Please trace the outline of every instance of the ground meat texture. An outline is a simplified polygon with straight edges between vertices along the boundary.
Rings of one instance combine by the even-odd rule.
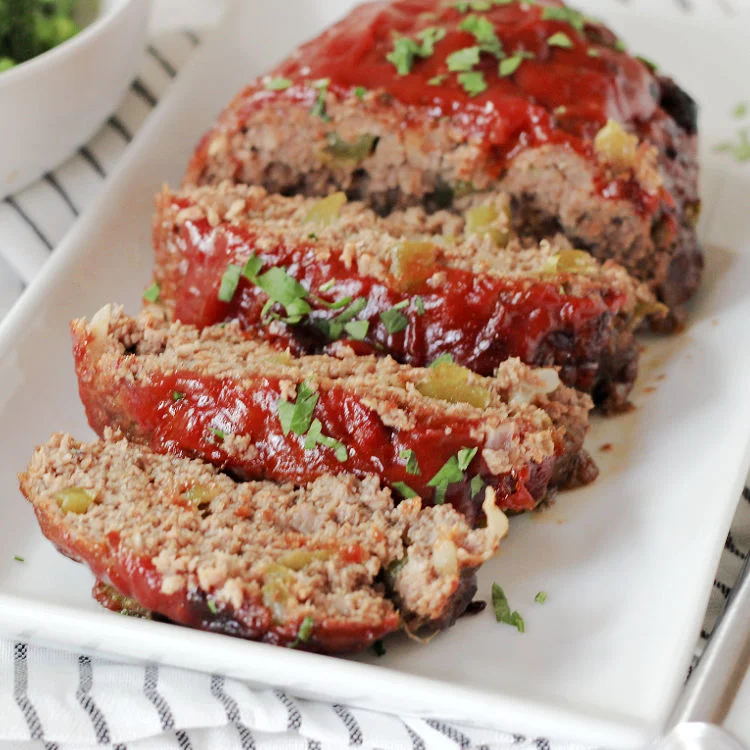
[[[499,507],[520,511],[533,508],[550,490],[578,483],[578,474],[558,472],[559,462],[593,465],[583,445],[591,399],[561,385],[555,370],[534,370],[513,359],[501,364],[493,378],[484,378],[454,364],[425,369],[396,364],[392,359],[353,355],[292,357],[261,342],[248,340],[234,324],[202,329],[175,323],[169,325],[145,313],[135,319],[107,306],[90,321],[73,321],[72,328],[80,393],[90,424],[101,435],[110,426],[155,450],[206,459],[240,479],[268,478],[302,485],[323,474],[347,471],[362,477],[373,474],[405,496],[415,493],[429,503],[453,502],[473,524],[479,519],[485,482],[496,488]]]
[[[431,631],[448,625],[466,605],[465,582],[497,549],[508,522],[495,506],[491,489],[485,498],[488,528],[472,530],[451,506],[421,509],[419,500],[406,501],[395,507],[393,497],[372,477],[361,481],[351,475],[323,476],[301,489],[265,482],[237,483],[203,462],[161,455],[108,434],[104,441],[85,444],[58,433],[34,453],[27,471],[20,475],[21,490],[33,506],[42,531],[64,554],[87,565],[101,582],[95,587],[96,598],[115,610],[165,618],[179,624],[264,642],[330,653],[356,652],[402,627]]]
[[[364,306],[356,315],[360,340],[374,352],[382,352],[411,365],[424,366],[449,353],[457,363],[489,376],[502,361],[517,356],[530,365],[559,367],[563,382],[593,395],[598,406],[607,413],[624,409],[637,374],[638,351],[633,333],[645,314],[658,307],[649,291],[611,261],[601,265],[559,236],[551,242],[523,243],[511,233],[509,197],[502,195],[472,201],[464,214],[429,213],[417,208],[382,219],[361,204],[336,202],[269,195],[262,188],[224,185],[160,193],[154,223],[155,275],[163,302],[176,319],[200,327],[235,319],[252,335],[290,347],[297,353],[324,352],[334,338],[351,338],[346,328],[330,326],[354,300]],[[243,267],[250,258],[257,258],[264,272],[280,267],[305,287],[311,312],[290,325],[263,318],[269,298],[260,283],[244,274],[230,299],[222,298],[222,280],[230,265]],[[390,331],[380,316],[402,304],[400,330]],[[284,314],[278,304],[269,311]]]
[[[556,1],[492,4],[488,11],[429,0],[395,0],[359,5],[348,17],[293,53],[275,69],[239,93],[198,147],[185,177],[189,184],[207,184],[229,179],[288,194],[324,195],[340,189],[383,212],[418,203],[433,209],[450,206],[456,197],[475,191],[504,190],[512,195],[520,230],[536,235],[559,231],[600,259],[615,258],[650,287],[671,309],[670,316],[654,321],[657,328],[668,331],[682,324],[684,303],[698,287],[703,261],[695,230],[699,209],[695,102],[670,79],[654,74],[648,66],[623,51],[610,30],[577,14],[562,18],[547,6],[562,7]],[[482,75],[480,90],[467,91],[450,55],[479,45],[471,24],[483,23],[484,47],[471,73]],[[427,29],[435,44],[400,62],[392,56],[398,38],[407,37],[419,46]],[[507,60],[520,53],[525,55],[512,75],[499,75],[498,55]],[[494,46],[488,26],[503,49]]]

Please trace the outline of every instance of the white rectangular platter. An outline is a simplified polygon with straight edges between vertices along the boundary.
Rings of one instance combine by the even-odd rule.
[[[743,29],[618,12],[608,18],[634,49],[656,60],[699,98],[702,110],[705,209],[702,230],[709,247],[707,274],[687,331],[673,338],[648,340],[633,413],[594,425],[589,447],[603,468],[601,477],[592,487],[563,495],[551,510],[515,519],[500,556],[482,571],[479,594],[487,598],[492,581],[503,584],[511,603],[526,617],[526,634],[496,623],[490,611],[465,619],[427,646],[390,638],[387,656],[344,660],[311,655],[162,624],[131,620],[102,611],[90,598],[91,577],[87,570],[58,555],[37,529],[32,512],[17,490],[16,473],[24,468],[34,446],[59,429],[83,438],[92,436],[77,397],[67,326],[72,316],[89,315],[109,301],[121,301],[134,313],[151,272],[150,223],[153,195],[165,180],[177,184],[194,144],[237,88],[345,11],[351,0],[321,3],[282,0],[266,3],[241,1],[203,49],[138,138],[99,204],[81,221],[0,329],[0,632],[19,638],[57,643],[216,672],[286,688],[289,692],[373,708],[489,724],[506,730],[617,747],[635,747],[660,730],[679,691],[700,626],[719,555],[748,466],[750,440],[750,164],[740,166],[711,148],[737,130],[730,109],[750,92],[744,89],[749,60]],[[550,594],[544,607],[533,602],[540,589]]]

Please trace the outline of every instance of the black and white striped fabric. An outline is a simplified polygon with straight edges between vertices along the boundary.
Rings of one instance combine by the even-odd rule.
[[[125,664],[13,642],[0,640],[0,750],[79,750],[108,746],[122,750],[204,749],[239,750],[337,750],[341,748],[409,750],[586,750],[578,746],[460,726],[447,722],[388,716],[358,709],[295,699],[275,689],[261,690],[221,676],[195,673],[173,668]],[[0,318],[7,312],[79,215],[102,188],[102,184],[173,79],[199,43],[199,37],[189,31],[158,36],[149,47],[138,76],[120,106],[99,133],[69,161],[26,190],[0,203]],[[743,493],[719,569],[693,666],[698,662],[750,549],[750,490]],[[632,6],[660,5],[707,16],[750,12],[750,0],[611,0]]]

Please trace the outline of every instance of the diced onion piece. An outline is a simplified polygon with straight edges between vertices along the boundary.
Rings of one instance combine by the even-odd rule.
[[[542,268],[542,273],[553,274],[561,274],[592,275],[596,274],[598,267],[594,258],[588,253],[584,251],[572,249],[565,249],[554,255],[547,258]]]
[[[445,576],[456,576],[458,573],[458,558],[456,545],[453,541],[445,539],[439,539],[434,545],[432,555],[433,564],[438,573]]]
[[[278,557],[277,564],[295,571],[301,570],[314,561],[319,560],[327,560],[330,556],[330,552],[326,550],[310,551],[302,549],[291,550]]]
[[[438,249],[434,243],[430,242],[405,240],[399,243],[394,247],[391,268],[391,272],[395,279],[399,291],[408,291],[429,279],[434,272]]]
[[[217,493],[215,489],[204,485],[194,485],[183,494],[184,498],[197,507],[199,507],[208,503],[215,497]]]
[[[334,223],[339,217],[342,208],[347,202],[346,194],[342,192],[336,192],[316,202],[311,209],[305,219],[305,223],[313,223],[323,228],[327,227]]]
[[[56,498],[63,512],[68,513],[81,514],[85,514],[95,498],[91,493],[84,489],[79,487],[73,487],[61,490],[56,493]]]
[[[285,620],[286,610],[286,603],[290,595],[290,587],[294,580],[294,576],[290,569],[284,566],[273,563],[266,568],[264,579],[264,584],[261,591],[263,604],[271,611],[275,622],[280,624]]]
[[[490,390],[485,386],[471,382],[475,378],[471,371],[454,363],[445,361],[437,364],[426,371],[428,377],[422,382],[417,384],[416,388],[424,396],[453,403],[465,403],[478,408],[485,408],[489,405],[491,397]]]
[[[601,160],[619,171],[630,169],[635,165],[638,142],[637,136],[626,132],[619,123],[610,119],[607,124],[599,131],[594,140],[594,149]]]
[[[491,487],[487,487],[485,493],[485,498],[483,502],[482,509],[485,514],[487,521],[487,531],[494,537],[501,539],[507,535],[509,528],[509,522],[506,515],[497,507],[495,490]]]
[[[88,328],[91,335],[95,341],[103,342],[106,338],[109,332],[109,326],[111,318],[112,306],[108,304],[95,313],[90,322]]]
[[[489,235],[497,247],[506,247],[510,237],[510,217],[507,212],[500,213],[492,203],[473,207],[466,212],[466,232],[472,234]]]
[[[522,382],[515,388],[510,400],[513,404],[520,405],[526,405],[532,402],[537,395],[544,395],[553,392],[560,387],[561,382],[557,371],[551,368],[540,368],[533,371],[533,378],[528,382]]]
[[[360,163],[370,155],[373,151],[378,139],[376,135],[366,134],[360,135],[355,141],[351,142],[344,139],[335,132],[327,133],[326,140],[326,145],[323,149],[323,154],[333,160],[342,161],[351,161],[356,163]]]
[[[639,301],[636,305],[633,316],[631,327],[635,328],[647,317],[655,317],[660,319],[665,317],[669,312],[669,308],[662,303],[655,301],[650,302],[646,301]]]

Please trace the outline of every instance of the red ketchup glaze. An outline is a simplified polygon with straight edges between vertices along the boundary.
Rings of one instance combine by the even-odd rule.
[[[607,326],[601,326],[603,317],[616,315],[626,303],[625,295],[611,291],[602,296],[575,297],[559,290],[564,274],[551,281],[514,280],[474,274],[461,269],[446,270],[446,282],[436,289],[421,281],[404,293],[396,278],[385,281],[357,274],[356,269],[346,267],[339,253],[332,250],[327,259],[316,258],[316,243],[286,243],[257,250],[258,239],[239,225],[212,229],[206,221],[186,222],[175,239],[184,262],[184,283],[163,282],[162,295],[174,303],[176,319],[201,327],[235,319],[253,334],[301,353],[319,350],[329,344],[319,329],[307,319],[294,327],[261,322],[261,311],[267,299],[265,293],[243,277],[231,303],[220,302],[218,295],[222,275],[230,263],[243,265],[254,250],[266,267],[283,266],[310,291],[309,301],[314,309],[312,317],[331,319],[341,311],[330,311],[313,299],[318,296],[330,302],[347,297],[367,299],[367,306],[355,317],[369,321],[366,343],[414,366],[426,366],[442,354],[451,354],[456,362],[481,374],[490,376],[500,363],[513,356],[533,365],[579,365],[573,385],[589,392],[596,382],[598,358]],[[409,323],[403,332],[389,333],[379,315],[406,300],[410,304],[403,312]],[[550,345],[550,336],[560,332],[573,338],[570,351]],[[414,300],[418,295],[423,300],[424,314],[420,314]],[[324,293],[319,288],[335,278],[336,284]]]
[[[388,94],[410,107],[414,120],[447,118],[469,139],[483,148],[493,177],[501,173],[508,161],[525,148],[548,144],[562,144],[593,159],[592,139],[610,118],[637,131],[658,109],[658,82],[645,64],[617,49],[615,35],[591,20],[580,30],[564,20],[542,20],[545,7],[562,7],[556,0],[541,0],[529,5],[516,1],[475,14],[492,22],[506,57],[527,52],[535,57],[524,60],[512,76],[500,76],[497,57],[484,51],[474,69],[483,73],[488,90],[473,96],[466,92],[456,73],[449,70],[447,59],[451,53],[477,44],[477,38],[459,26],[473,11],[460,12],[451,0],[399,0],[361,5],[339,23],[300,48],[271,73],[302,84],[328,78],[331,92],[343,98],[358,86]],[[435,26],[446,32],[429,57],[415,57],[409,74],[399,75],[394,64],[387,59],[396,37],[405,36],[419,42],[418,32]],[[253,110],[272,97],[287,97],[312,102],[317,93],[306,86],[294,86],[282,92],[248,89],[244,98],[245,111]],[[570,49],[548,44],[548,39],[562,31],[572,42]],[[636,202],[644,211],[656,206],[659,201],[645,195],[638,195]],[[607,179],[600,187],[601,192],[619,193]]]

